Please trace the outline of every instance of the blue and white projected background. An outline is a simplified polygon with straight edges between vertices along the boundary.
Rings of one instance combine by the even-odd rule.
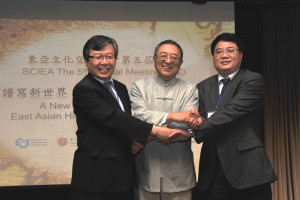
[[[181,45],[184,51],[184,62],[178,76],[185,80],[196,83],[215,73],[209,49],[212,39],[222,32],[234,32],[234,4],[230,2],[212,2],[202,5],[198,5],[187,2],[124,2],[70,1],[33,1],[25,0],[17,4],[11,0],[2,2],[0,9],[0,104],[1,108],[0,117],[1,122],[0,131],[0,186],[44,185],[63,184],[70,184],[73,154],[76,148],[76,124],[72,106],[72,88],[87,72],[82,55],[82,49],[85,42],[93,35],[102,34],[112,37],[119,43],[120,51],[114,78],[124,82],[129,89],[134,80],[155,75],[152,57],[155,45],[166,39],[173,39]],[[193,148],[196,168],[198,168],[199,156],[201,146],[193,142]]]

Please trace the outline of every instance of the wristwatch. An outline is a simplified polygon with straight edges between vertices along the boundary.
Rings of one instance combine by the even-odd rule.
[[[171,123],[167,124],[167,127],[170,128],[175,129],[179,129],[183,130],[188,131],[188,133],[192,136],[190,137],[194,137],[194,135],[195,135],[193,130],[189,127],[188,126],[186,123],[174,122],[169,122]]]
[[[188,128],[188,132],[190,133],[191,137],[194,137],[195,135],[194,131],[190,128]]]

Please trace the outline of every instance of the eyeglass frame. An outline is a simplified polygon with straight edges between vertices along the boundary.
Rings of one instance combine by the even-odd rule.
[[[92,58],[98,61],[102,62],[104,59],[105,57],[105,60],[109,62],[114,60],[115,58],[116,60],[116,56],[114,54],[110,55],[103,55],[99,54],[99,55],[92,56],[90,55],[87,57]]]
[[[230,55],[236,52],[240,52],[240,50],[236,48],[232,47],[227,47],[225,50],[221,48],[219,48],[214,51],[214,55],[219,56],[220,56],[226,52],[226,53]]]
[[[178,55],[178,59],[176,55],[175,57],[176,54],[172,54],[170,55],[166,54],[162,54],[160,55],[155,55],[155,57],[156,57],[161,61],[166,61],[168,57],[172,63],[173,61],[173,63],[182,61],[182,60]],[[173,55],[173,59],[172,57]]]

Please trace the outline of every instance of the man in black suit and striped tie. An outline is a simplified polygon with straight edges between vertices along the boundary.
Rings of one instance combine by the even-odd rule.
[[[199,143],[203,142],[200,159],[198,184],[197,185],[198,190],[200,190],[201,200],[271,200],[272,196],[270,183],[275,181],[277,178],[264,149],[263,138],[263,120],[262,120],[264,97],[264,79],[260,74],[241,68],[243,53],[244,50],[242,42],[235,34],[229,33],[222,33],[212,42],[211,49],[214,65],[218,74],[211,77],[201,82],[197,85],[200,99],[199,111],[204,120],[197,130],[194,131],[195,135],[195,140]]]

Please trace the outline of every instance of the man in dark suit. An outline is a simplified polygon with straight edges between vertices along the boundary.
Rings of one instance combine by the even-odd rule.
[[[264,149],[262,120],[264,96],[264,79],[260,74],[252,72],[248,70],[240,68],[242,62],[243,52],[243,45],[241,41],[235,34],[227,33],[223,33],[214,40],[211,45],[211,52],[213,56],[213,61],[218,74],[211,77],[201,82],[197,85],[200,99],[199,112],[204,119],[202,123],[195,132],[195,140],[199,143],[203,142],[200,159],[198,184],[197,185],[201,195],[199,199],[204,200],[271,200],[272,196],[270,184],[277,179]],[[226,83],[220,79],[229,78],[229,82]]]
[[[115,69],[116,59],[118,55],[118,45],[114,39],[102,35],[98,35],[90,38],[84,46],[83,51],[84,60],[89,72],[73,89],[73,105],[78,127],[77,133],[77,142],[78,148],[75,152],[74,156],[72,178],[72,200],[108,200],[133,199],[132,190],[135,175],[133,157],[131,153],[131,142],[133,139],[142,143],[154,138],[164,142],[169,143],[169,134],[176,132],[186,133],[182,131],[169,129],[165,127],[154,126],[131,116],[131,108],[129,98],[128,91],[125,85],[115,80],[111,77]]]

